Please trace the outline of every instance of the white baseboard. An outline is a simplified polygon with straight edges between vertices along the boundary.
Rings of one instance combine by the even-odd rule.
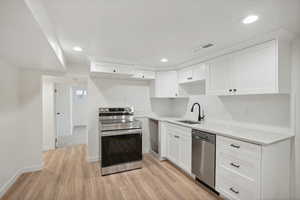
[[[17,170],[15,174],[0,188],[0,197],[1,199],[8,190],[16,181],[23,173],[38,171],[43,169],[43,164],[39,165],[23,168],[18,170]]]
[[[24,168],[22,169],[22,173],[32,172],[39,171],[43,169],[44,164],[42,162],[42,164],[29,167]]]
[[[50,150],[54,150],[55,148],[55,146],[53,145],[43,145],[43,151],[45,152]]]
[[[0,189],[0,197],[1,199],[8,190],[16,181],[22,173],[22,169],[19,169]]]
[[[99,156],[94,156],[96,157],[89,157],[87,158],[87,162],[95,162],[99,161]]]

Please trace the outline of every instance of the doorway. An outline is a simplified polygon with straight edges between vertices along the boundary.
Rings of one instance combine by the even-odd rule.
[[[87,128],[87,88],[87,78],[67,77],[44,76],[43,79],[43,125],[44,151],[79,144],[86,144]]]

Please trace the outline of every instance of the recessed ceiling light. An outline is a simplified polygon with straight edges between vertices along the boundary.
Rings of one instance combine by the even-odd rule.
[[[168,59],[166,58],[162,58],[160,61],[164,63],[168,62]]]
[[[83,51],[83,49],[81,48],[82,47],[77,46],[73,47],[73,50],[79,52]]]
[[[260,18],[256,15],[250,15],[246,17],[245,17],[242,22],[245,24],[249,24],[253,23],[259,19]]]

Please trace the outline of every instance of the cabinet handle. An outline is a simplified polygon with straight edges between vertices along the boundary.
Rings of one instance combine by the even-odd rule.
[[[180,137],[175,135],[174,137],[176,138],[180,138]]]
[[[240,149],[239,148],[241,147],[239,145],[231,144],[230,146],[234,148]]]
[[[175,96],[178,96],[177,92],[176,94],[175,92]]]
[[[229,89],[229,92],[232,92],[232,89]]]
[[[144,75],[141,77],[144,78]]]
[[[192,77],[188,77],[187,80],[192,80]]]
[[[237,92],[237,89],[233,89],[233,92]]]
[[[230,190],[231,191],[236,194],[239,194],[239,191],[234,189],[235,188],[231,187]]]
[[[240,168],[240,165],[234,164],[236,163],[231,162],[230,165],[237,168]]]
[[[115,68],[113,71],[114,72],[116,72]]]

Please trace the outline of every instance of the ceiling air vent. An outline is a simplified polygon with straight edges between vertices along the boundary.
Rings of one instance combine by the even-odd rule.
[[[206,48],[208,48],[214,46],[214,44],[210,43],[207,44],[202,46],[201,47],[205,49]]]
[[[199,53],[201,50],[209,48],[215,45],[211,43],[206,43],[208,44],[200,45],[197,47],[193,49],[193,53]]]

